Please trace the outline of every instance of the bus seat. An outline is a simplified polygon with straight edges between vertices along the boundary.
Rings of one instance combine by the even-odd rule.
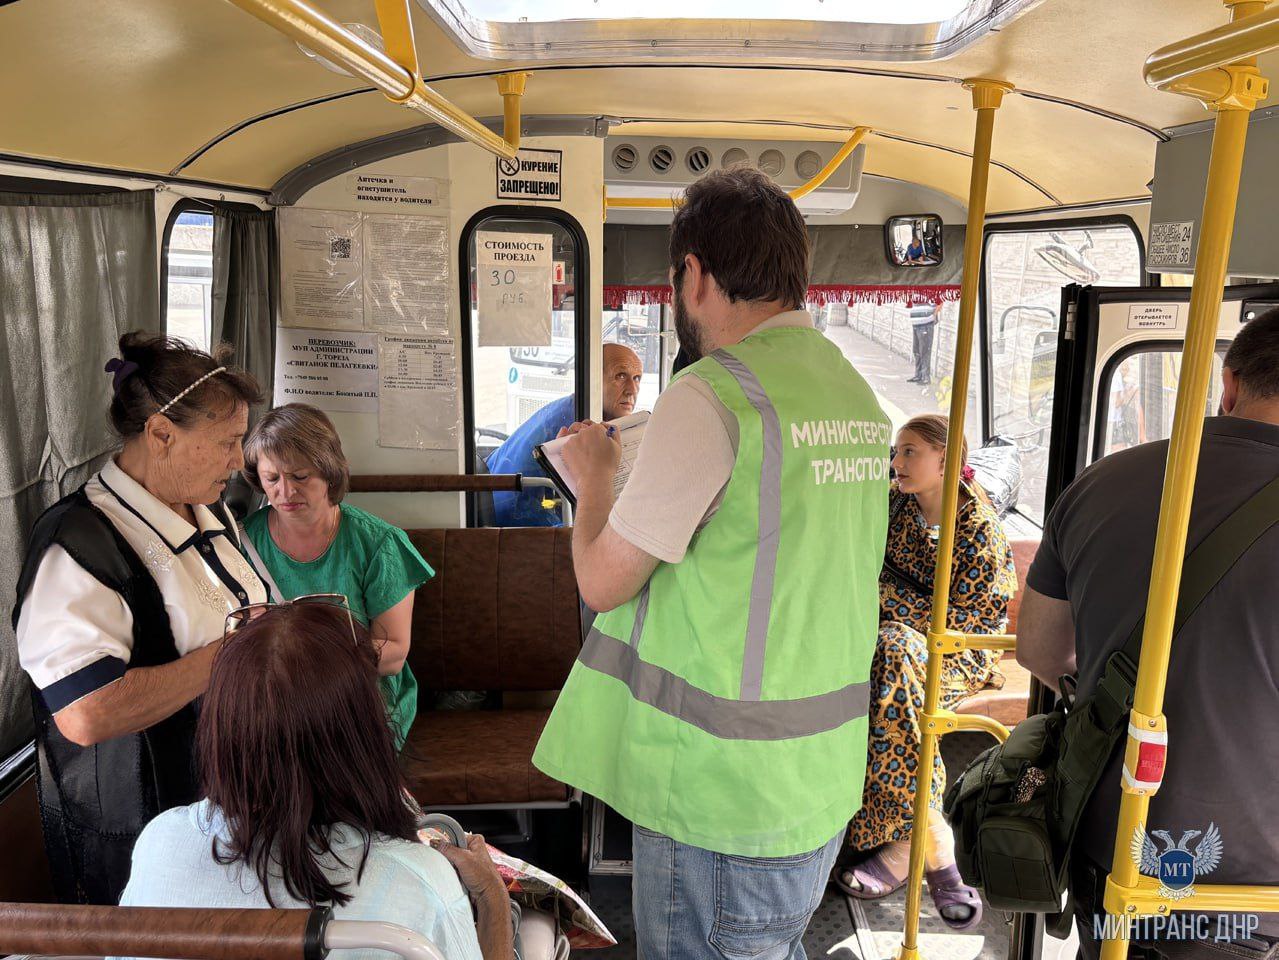
[[[999,689],[988,687],[978,692],[955,707],[955,713],[989,716],[1010,728],[1026,718],[1031,678],[1030,673],[1016,661],[1014,653],[1010,651],[1003,654],[998,665],[999,670],[1005,677],[1005,684]],[[1026,586],[1026,575],[1039,545],[1038,539],[1013,539],[1011,543],[1017,576],[1017,593],[1009,604],[1007,632],[1015,635],[1020,602]]]
[[[0,801],[0,836],[5,838],[4,856],[0,861],[0,902],[54,902],[55,898],[49,867],[45,853],[35,777],[30,777]]]
[[[559,691],[581,647],[580,610],[571,552],[571,527],[440,529],[408,531],[411,540],[437,573],[418,591],[414,607],[412,643],[409,662],[423,691],[481,690],[500,693]],[[429,807],[481,804],[516,807],[533,803],[569,801],[569,788],[537,771],[530,759],[551,710],[525,707],[493,710],[420,710],[402,753],[407,782],[420,803]]]

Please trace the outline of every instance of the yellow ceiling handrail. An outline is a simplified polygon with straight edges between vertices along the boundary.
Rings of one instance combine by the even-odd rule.
[[[414,77],[419,76],[419,66],[409,4],[410,0],[376,0],[376,9],[380,30],[388,55],[398,64],[403,67]]]
[[[794,201],[800,199],[823,185],[862,142],[867,135],[873,132],[869,127],[860,126],[855,128],[849,138],[840,148],[828,163],[812,178],[800,186],[787,192]],[[676,198],[654,198],[608,197],[606,203],[608,209],[641,209],[672,210],[683,202]]]
[[[1148,57],[1143,69],[1143,76],[1147,84],[1158,90],[1182,93],[1213,102],[1230,93],[1233,84],[1229,68],[1242,61],[1279,47],[1279,7],[1265,11],[1263,3],[1237,3],[1237,6],[1258,8],[1231,22],[1158,49]],[[1253,90],[1264,99],[1265,92]]]
[[[391,100],[422,113],[452,133],[503,158],[514,159],[516,148],[461,109],[424,84],[420,76],[389,55],[369,45],[342,25],[302,0],[229,0],[235,5],[326,59],[339,64],[378,88]],[[401,25],[387,37],[388,47],[405,57],[404,22],[392,8],[391,0],[379,4],[379,17],[385,12],[389,23]],[[411,43],[411,26],[408,31]]]

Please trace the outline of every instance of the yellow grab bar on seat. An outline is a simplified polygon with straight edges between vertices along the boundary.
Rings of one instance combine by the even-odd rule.
[[[514,159],[516,148],[461,109],[424,84],[419,75],[389,55],[369,45],[345,27],[302,0],[229,0],[234,4],[324,58],[339,64],[378,88],[391,100],[422,113],[452,133],[503,158]],[[407,58],[404,21],[397,12],[393,0],[379,2],[379,16],[385,16],[384,29],[388,23],[400,25],[387,37],[388,48]],[[410,26],[406,41],[412,43]]]

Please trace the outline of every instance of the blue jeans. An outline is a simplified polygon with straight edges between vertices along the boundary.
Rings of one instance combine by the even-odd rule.
[[[807,960],[801,938],[819,904],[844,835],[843,831],[817,850],[783,858],[760,858],[718,854],[677,841],[635,825],[633,829],[633,907],[640,960]]]

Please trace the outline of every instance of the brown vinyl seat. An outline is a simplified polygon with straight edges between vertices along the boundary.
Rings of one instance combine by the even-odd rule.
[[[1005,676],[1005,683],[1001,689],[985,688],[955,707],[955,713],[984,715],[990,717],[1010,728],[1026,718],[1031,678],[1030,672],[1018,664],[1012,652],[1007,652],[1000,658],[999,671]],[[1027,572],[1038,548],[1039,540],[1014,538],[1011,542],[1018,583],[1017,593],[1009,604],[1007,633],[1016,634],[1020,602],[1025,589]]]
[[[413,529],[408,536],[437,574],[416,593],[409,663],[421,689],[424,706],[431,691],[473,690],[504,693],[560,690],[581,647],[581,613],[571,555],[571,528]],[[420,709],[401,756],[411,791],[426,806],[479,805],[517,806],[569,800],[570,788],[540,773],[530,760],[550,710],[530,707],[474,710]]]

